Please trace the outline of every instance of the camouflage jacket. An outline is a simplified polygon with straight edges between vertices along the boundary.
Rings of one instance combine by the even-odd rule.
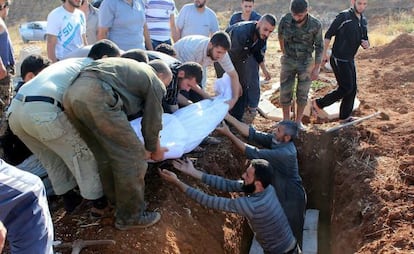
[[[278,30],[278,34],[279,40],[283,40],[284,51],[284,55],[292,58],[299,59],[311,58],[314,50],[315,52],[315,62],[320,63],[322,59],[323,46],[322,29],[322,25],[320,21],[308,13],[307,22],[301,27],[297,27],[292,15],[289,13],[283,16],[279,24]]]

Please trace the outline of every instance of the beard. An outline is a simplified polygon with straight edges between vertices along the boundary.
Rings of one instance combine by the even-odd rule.
[[[211,48],[207,50],[207,56],[210,57],[211,60],[213,61],[217,61],[217,58],[214,58],[213,53],[213,48]]]
[[[205,2],[203,3],[198,3],[200,4],[195,3],[195,7],[200,9],[204,7],[205,6]]]
[[[79,8],[82,4],[82,0],[79,4],[77,3],[72,0],[68,0],[68,3],[72,6],[76,8]]]
[[[254,193],[254,192],[256,189],[254,182],[250,184],[244,184],[242,187],[243,192],[247,193],[245,194],[250,194]]]

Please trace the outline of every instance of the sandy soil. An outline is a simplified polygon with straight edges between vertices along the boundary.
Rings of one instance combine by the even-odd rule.
[[[328,173],[330,191],[327,202],[328,214],[322,214],[332,224],[329,232],[322,235],[324,244],[331,246],[322,252],[341,253],[414,253],[414,231],[413,227],[414,211],[414,129],[413,125],[414,91],[414,36],[405,34],[397,38],[390,44],[361,52],[357,58],[360,106],[354,115],[363,116],[379,111],[383,112],[380,116],[364,122],[358,126],[347,128],[334,134],[328,135],[323,131],[327,124],[310,123],[311,130],[303,134],[297,143],[302,176],[309,198],[308,207],[318,208],[317,194],[320,186],[308,179],[315,179],[315,173],[324,170]],[[81,253],[244,253],[246,243],[245,224],[239,216],[224,213],[205,208],[188,199],[174,187],[162,181],[156,173],[155,168],[161,165],[155,165],[148,171],[146,195],[150,209],[159,210],[162,215],[161,221],[150,229],[125,232],[114,230],[111,217],[96,222],[89,219],[86,212],[69,216],[58,206],[53,214],[56,232],[56,238],[64,242],[69,242],[79,239],[116,239],[116,246],[88,248]],[[231,178],[239,178],[244,168],[244,158],[224,137],[222,144],[215,146],[206,146],[206,151],[196,162],[197,166],[210,173],[221,175]],[[257,128],[265,131],[270,130],[273,122],[257,115],[254,119],[248,118]],[[215,195],[229,196],[228,194],[215,192],[206,186],[183,175],[178,175],[185,181]],[[321,79],[333,80],[333,73],[321,73]],[[272,72],[277,73],[278,63],[271,65]],[[160,167],[169,167],[167,162]],[[313,160],[318,158],[321,162],[317,163]]]

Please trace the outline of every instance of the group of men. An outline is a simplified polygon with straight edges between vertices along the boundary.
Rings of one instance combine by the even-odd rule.
[[[346,121],[351,117],[350,105],[356,95],[356,78],[353,58],[359,46],[369,48],[365,19],[362,13],[366,7],[368,0],[351,0],[352,7],[340,13],[327,31],[323,45],[321,23],[308,12],[308,2],[304,0],[291,0],[290,11],[279,21],[278,34],[282,54],[281,87],[281,101],[285,119],[276,124],[272,133],[260,132],[242,122],[244,111],[256,108],[257,92],[260,67],[266,79],[271,79],[263,58],[267,40],[276,27],[276,18],[270,14],[260,15],[251,11],[254,1],[242,0],[243,12],[235,14],[230,20],[234,23],[223,32],[208,29],[208,36],[187,34],[197,22],[188,22],[187,18],[206,13],[208,21],[214,16],[205,6],[206,0],[195,0],[193,4],[184,6],[178,17],[176,39],[171,52],[176,58],[157,52],[132,49],[124,52],[114,43],[108,40],[101,40],[94,44],[86,57],[63,60],[66,48],[59,48],[58,42],[68,34],[48,35],[48,56],[54,63],[48,67],[42,59],[36,69],[23,72],[33,79],[18,88],[7,111],[9,127],[36,156],[46,169],[56,195],[63,196],[66,212],[71,213],[81,204],[82,198],[92,201],[91,215],[99,217],[115,208],[115,227],[120,230],[148,227],[160,221],[160,213],[147,211],[144,199],[144,178],[147,168],[147,160],[160,161],[166,149],[160,146],[159,132],[162,128],[161,116],[164,111],[172,113],[179,107],[210,97],[203,89],[204,68],[218,62],[217,71],[219,76],[225,72],[230,76],[232,91],[226,122],[231,125],[242,135],[262,148],[249,145],[233,134],[225,123],[217,128],[218,132],[228,137],[251,162],[242,177],[243,181],[231,181],[196,170],[190,160],[177,160],[172,163],[175,168],[221,190],[235,192],[243,192],[246,196],[234,199],[224,199],[207,195],[181,182],[173,172],[163,169],[159,170],[161,177],[175,184],[190,197],[206,206],[246,216],[265,253],[300,253],[306,197],[299,174],[296,149],[293,141],[302,127],[302,117],[311,81],[317,78],[321,63],[325,60],[331,37],[336,36],[331,61],[339,85],[337,90],[311,103],[316,114],[324,107],[342,98],[340,119]],[[34,247],[41,253],[52,253],[53,229],[43,187],[38,178],[33,178],[1,160],[0,175],[0,199],[8,202],[0,202],[0,237],[7,230],[12,251],[17,253]],[[11,1],[0,0],[0,40],[1,50],[0,75],[1,89],[11,89],[10,80],[14,65],[13,49],[4,21]],[[77,28],[84,32],[84,15],[76,10],[83,1],[63,0],[62,11],[74,21],[80,22]],[[143,145],[128,121],[142,116]],[[289,119],[296,76],[298,80],[296,92],[297,108],[295,122]],[[13,212],[24,206],[28,214],[26,220],[16,220]],[[38,224],[39,233],[24,229],[28,221]],[[4,107],[8,105],[13,92],[7,91],[8,96],[1,98]],[[84,33],[76,40],[81,44],[86,42]],[[162,39],[151,42],[161,44],[165,43]],[[126,1],[135,7],[136,1]],[[30,209],[40,212],[30,215]],[[32,239],[23,244],[20,239]],[[64,14],[53,14],[57,19]],[[68,28],[76,28],[71,24],[67,23]],[[31,203],[30,208],[22,201]]]

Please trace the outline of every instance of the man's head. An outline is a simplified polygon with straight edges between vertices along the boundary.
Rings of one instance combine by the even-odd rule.
[[[270,14],[264,14],[257,23],[256,26],[256,33],[259,38],[263,40],[267,40],[267,39],[274,30],[275,28],[276,23],[276,19],[274,15]]]
[[[205,7],[207,0],[194,0],[194,4],[197,9],[201,9],[205,8]]]
[[[5,19],[7,18],[9,10],[9,7],[11,3],[11,0],[0,0],[0,18]]]
[[[298,125],[293,121],[288,120],[284,120],[276,124],[273,133],[275,137],[275,139],[279,142],[284,143],[292,141],[297,137],[298,133]]]
[[[38,74],[38,73],[51,64],[50,60],[40,55],[29,55],[29,56],[25,58],[21,64],[20,71],[23,82],[25,83],[27,82]]]
[[[309,4],[307,0],[291,0],[290,6],[290,10],[293,18],[296,22],[297,23],[301,23],[306,20],[308,12],[308,8]]]
[[[150,61],[148,64],[153,68],[156,73],[158,77],[163,83],[166,87],[169,85],[172,79],[172,73],[169,67],[164,61],[157,59]]]
[[[174,57],[178,56],[177,55],[177,53],[175,49],[169,44],[166,43],[162,43],[158,45],[154,50],[168,55]]]
[[[107,57],[119,57],[120,55],[120,50],[118,46],[113,42],[111,41],[106,39],[102,39],[102,40],[97,41],[91,48],[88,54],[88,57],[93,59],[95,60]]]
[[[261,159],[253,159],[249,166],[243,174],[242,177],[244,181],[243,190],[245,193],[249,194],[263,191],[264,189],[272,183],[273,179],[273,170],[271,166],[268,161]]]
[[[140,49],[131,49],[125,52],[120,56],[123,58],[127,58],[135,60],[139,62],[141,62],[148,63],[149,61],[148,55],[147,54],[144,50]]]
[[[254,8],[254,0],[242,0],[241,5],[243,15],[244,14],[250,15]]]
[[[226,32],[220,31],[214,33],[209,42],[207,52],[207,56],[208,56],[214,61],[219,61],[227,52],[231,47],[231,40],[229,36]]]
[[[89,0],[83,0],[81,6],[78,8],[85,13],[85,15],[89,13]]]
[[[180,90],[183,90],[188,91],[195,87],[199,84],[201,83],[203,74],[202,66],[199,64],[195,62],[186,62],[178,67],[178,75],[177,73],[178,81],[178,85]]]
[[[351,0],[351,4],[356,13],[360,14],[364,12],[367,6],[368,2],[368,0]]]
[[[82,4],[82,0],[62,0],[63,4],[64,2],[65,7],[70,7],[70,9],[79,8]]]

